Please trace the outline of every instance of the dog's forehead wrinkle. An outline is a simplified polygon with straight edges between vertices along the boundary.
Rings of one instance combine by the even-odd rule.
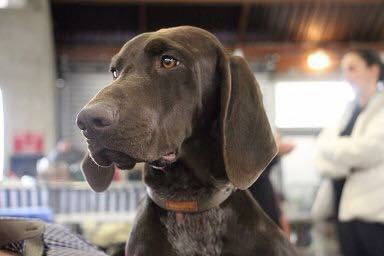
[[[172,41],[181,45],[192,54],[196,54],[202,51],[207,47],[208,43],[212,44],[216,44],[217,38],[216,40],[215,36],[201,29],[193,27],[185,26],[180,27],[161,29],[153,33],[149,38],[164,38]]]
[[[130,69],[133,71],[131,72],[123,78],[126,83],[126,85],[133,86],[145,85],[146,84],[151,80],[147,78],[147,77],[139,73],[139,70],[134,68],[132,65]],[[127,70],[126,71],[127,73]]]
[[[114,55],[111,59],[110,66],[110,68],[115,67],[115,68],[119,66],[122,60],[121,59],[120,55],[118,54]]]
[[[181,55],[178,57],[182,57],[182,60],[189,61],[194,61],[195,59],[195,55],[197,55],[197,52],[193,51],[191,47],[186,47],[184,42],[177,41],[172,38],[160,36],[159,36],[155,34],[153,35],[147,39],[144,47],[144,51],[152,55],[158,55],[163,54],[169,51],[172,55],[173,50],[176,54]]]
[[[119,51],[117,55],[121,58],[125,60],[125,61],[134,58],[139,53],[144,41],[152,34],[152,32],[148,32],[148,33],[141,34],[137,36],[125,43],[121,49]]]

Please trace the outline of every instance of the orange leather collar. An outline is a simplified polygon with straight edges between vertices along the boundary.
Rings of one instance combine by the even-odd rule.
[[[186,213],[193,213],[205,211],[218,206],[226,200],[230,196],[234,189],[232,186],[228,186],[220,190],[219,190],[208,197],[197,201],[176,201],[163,198],[156,193],[151,188],[147,187],[147,192],[152,201],[160,207],[166,210],[170,211]]]

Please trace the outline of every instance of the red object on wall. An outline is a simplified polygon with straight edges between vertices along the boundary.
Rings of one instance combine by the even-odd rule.
[[[41,134],[32,132],[25,132],[13,136],[13,150],[14,154],[41,154],[43,150],[43,138]]]

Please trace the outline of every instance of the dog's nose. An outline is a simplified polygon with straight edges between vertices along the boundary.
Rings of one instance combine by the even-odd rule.
[[[115,123],[116,119],[116,112],[112,106],[102,103],[98,103],[93,105],[85,107],[79,113],[77,117],[77,125],[81,130],[86,131],[93,130],[91,131],[98,132],[103,131],[110,127]]]

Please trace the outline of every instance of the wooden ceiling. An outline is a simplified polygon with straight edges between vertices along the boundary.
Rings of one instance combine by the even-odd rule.
[[[242,48],[246,56],[250,60],[262,59],[266,56],[279,55],[280,63],[284,63],[283,59],[299,59],[310,51],[320,47],[330,51],[336,60],[347,48],[359,46],[384,50],[384,0],[241,0],[187,0],[183,1],[169,0],[110,0],[106,1],[98,0],[52,0],[52,13],[56,43],[59,54],[68,54],[74,58],[102,60],[114,52],[125,42],[140,32],[157,30],[158,28],[189,24],[211,30],[229,49]],[[293,65],[288,61],[285,67],[277,65],[278,69],[283,71]]]

